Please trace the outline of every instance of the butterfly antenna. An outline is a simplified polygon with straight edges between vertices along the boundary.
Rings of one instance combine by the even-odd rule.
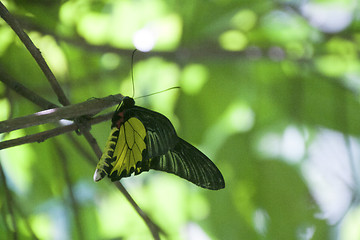
[[[132,97],[136,96],[135,95],[135,88],[134,83],[133,68],[134,58],[135,52],[138,50],[136,49],[132,52],[131,65],[131,77],[132,83],[133,93]]]
[[[150,96],[161,93],[174,89],[180,89],[180,87],[178,86],[174,87],[173,87],[160,91],[146,95],[135,98],[137,99],[142,98]]]

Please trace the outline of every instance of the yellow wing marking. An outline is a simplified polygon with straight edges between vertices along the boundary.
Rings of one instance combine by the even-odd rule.
[[[146,135],[146,131],[144,126],[139,119],[134,117],[129,119],[125,122],[121,126],[119,130],[119,135],[117,143],[114,152],[113,156],[116,157],[116,161],[111,164],[113,167],[109,175],[116,171],[119,177],[124,170],[126,171],[126,175],[130,174],[131,168],[136,169],[136,164],[142,160],[142,153],[145,148],[146,150],[146,145],[144,141]]]

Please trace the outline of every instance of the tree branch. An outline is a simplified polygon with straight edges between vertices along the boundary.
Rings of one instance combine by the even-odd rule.
[[[59,156],[60,159],[62,160],[60,164],[63,168],[64,178],[68,189],[70,204],[73,213],[73,217],[75,222],[76,227],[75,229],[78,235],[78,239],[82,240],[85,239],[82,222],[81,219],[81,210],[78,202],[75,196],[73,186],[73,182],[71,177],[70,174],[69,163],[68,165],[69,160],[67,156],[61,147],[59,147],[58,141],[55,140],[57,139],[53,139],[53,144],[56,151]]]
[[[240,58],[250,58],[254,53],[250,51],[227,51],[221,48],[212,42],[203,42],[201,45],[191,48],[180,47],[173,51],[159,51],[153,50],[144,54],[138,53],[136,57],[137,59],[142,60],[154,57],[161,57],[168,60],[177,62],[181,65],[187,63],[207,60],[212,59],[219,59],[219,58],[231,61],[232,60],[237,60]],[[77,35],[73,37],[60,36],[52,30],[43,27],[33,22],[31,18],[19,16],[18,20],[26,30],[33,30],[42,33],[42,34],[51,36],[57,41],[66,43],[80,48],[86,51],[105,53],[113,53],[126,56],[130,56],[134,50],[115,47],[110,44],[95,45],[88,42],[82,37]],[[262,52],[267,52],[269,49],[259,49]],[[268,57],[265,53],[262,57]]]
[[[95,157],[92,152],[87,149],[80,143],[78,138],[75,138],[73,134],[67,134],[66,136],[71,143],[70,143],[86,160],[91,166],[96,166],[98,160],[95,154]],[[111,118],[112,114],[113,113],[108,113],[110,114],[102,115],[102,116],[106,117]]]
[[[90,116],[94,115],[98,113],[104,109],[112,106],[117,104],[121,102],[123,97],[120,93],[116,95],[111,95],[107,97],[103,98],[99,98],[93,99],[80,103],[64,107],[44,110],[31,115],[26,116],[12,119],[0,122],[0,133],[13,131],[14,130],[43,124],[51,122],[55,122],[64,119],[73,120],[82,116]]]
[[[16,218],[13,210],[13,203],[14,203],[12,199],[11,193],[8,187],[5,174],[3,170],[1,162],[0,163],[0,174],[1,182],[3,183],[5,194],[5,201],[7,205],[8,208],[11,225],[12,225],[11,228],[13,228],[13,239],[18,239],[18,233],[17,229],[18,229]]]
[[[42,142],[49,138],[53,137],[69,132],[74,131],[78,129],[78,125],[74,123],[69,125],[56,128],[42,132],[18,138],[0,142],[0,150],[3,149],[12,147],[24,144],[36,142]],[[101,115],[97,117],[91,119],[87,122],[91,125],[99,123],[107,120],[111,118],[112,117],[112,113],[108,113],[108,114]]]
[[[34,44],[27,34],[23,30],[18,22],[9,12],[4,5],[0,2],[0,15],[5,21],[13,30],[18,36],[33,57],[48,80],[52,88],[58,97],[60,103],[65,106],[70,104],[70,103],[55,77],[44,59],[41,54],[39,50]]]
[[[144,221],[150,230],[155,240],[160,240],[159,233],[166,235],[164,231],[149,218],[148,216],[137,204],[125,188],[120,182],[121,181],[117,181],[113,183],[121,192],[134,208],[136,211]],[[98,147],[98,145],[91,144],[96,155],[97,155],[98,159],[100,159],[102,154],[101,150]],[[90,144],[91,143],[93,139],[90,139],[93,137],[85,135],[85,136]]]
[[[48,101],[40,96],[36,93],[30,90],[20,83],[18,82],[6,73],[0,65],[0,81],[7,85],[9,88],[13,90],[20,95],[39,106],[43,109],[58,108],[59,106]]]
[[[142,210],[132,198],[131,196],[124,187],[119,181],[115,181],[117,182],[114,182],[115,186],[121,191],[128,200],[138,213],[143,219],[146,224],[150,230],[155,240],[160,240],[159,232],[165,235],[167,234],[157,225],[153,222],[151,220],[146,213],[142,211]]]
[[[17,201],[13,199],[14,209],[20,216],[21,219],[23,219],[25,227],[28,231],[30,235],[31,239],[35,240],[39,240],[39,239],[34,232],[31,225],[30,225],[28,216],[26,215],[19,205],[18,201]]]

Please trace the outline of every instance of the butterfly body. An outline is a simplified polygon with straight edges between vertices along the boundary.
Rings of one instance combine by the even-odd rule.
[[[174,174],[191,182],[201,187],[209,189],[220,189],[225,187],[223,176],[214,163],[201,152],[186,141],[177,136],[175,129],[168,118],[161,114],[142,107],[136,106],[134,100],[129,97],[125,97],[113,115],[110,135],[103,154],[97,166],[94,176],[94,181],[99,181],[107,175],[113,182],[129,176],[133,173],[136,175],[151,169],[163,171]]]

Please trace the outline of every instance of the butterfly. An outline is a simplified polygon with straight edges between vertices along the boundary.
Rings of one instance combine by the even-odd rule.
[[[130,97],[125,97],[117,108],[112,117],[112,122],[110,134],[106,144],[104,152],[97,165],[94,176],[94,181],[97,182],[107,176],[113,181],[117,181],[124,177],[128,177],[133,173],[137,175],[143,172],[151,169],[163,171],[174,174],[191,182],[203,188],[214,190],[225,188],[225,182],[221,173],[214,163],[205,155],[200,151],[189,143],[177,136],[175,129],[169,119],[160,113],[135,105],[134,99]]]
[[[169,119],[160,113],[135,105],[134,99],[126,96],[119,105],[113,115],[110,135],[108,139],[102,156],[96,168],[93,181],[97,182],[107,176],[113,181],[117,181],[124,177],[128,177],[133,173],[137,175],[143,172],[151,169],[163,171],[174,174],[191,182],[203,188],[215,190],[221,189],[225,187],[225,181],[220,171],[212,161],[204,154],[189,143],[177,136],[175,129]]]

